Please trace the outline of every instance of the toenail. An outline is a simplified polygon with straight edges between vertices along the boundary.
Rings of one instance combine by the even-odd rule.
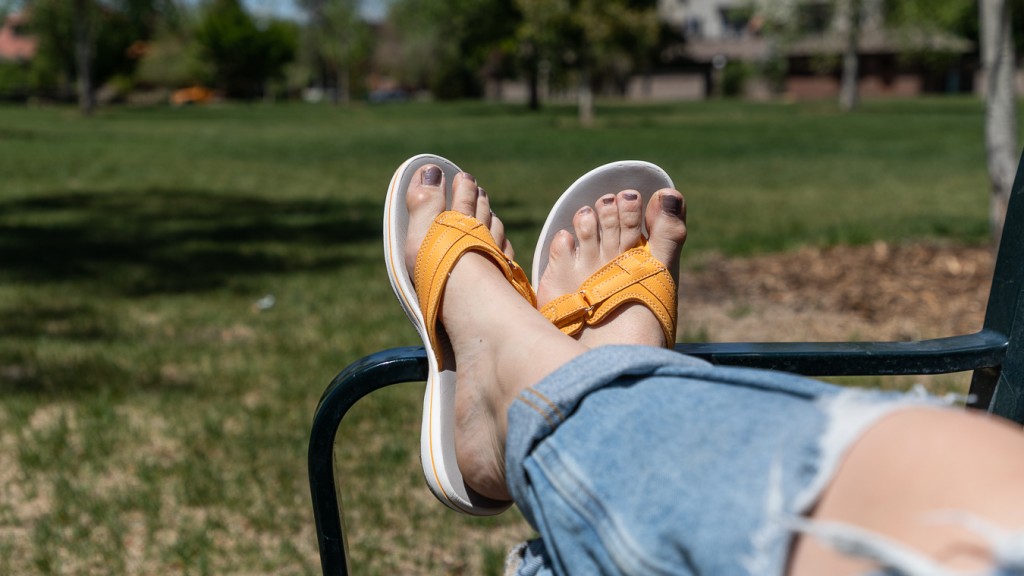
[[[486,192],[482,187],[478,187],[478,196],[482,197],[486,197],[487,196]]]
[[[628,192],[623,194],[623,198],[626,200],[630,201],[634,201],[638,199],[639,195],[637,193],[633,192]]]
[[[588,214],[591,212],[591,208],[588,206],[583,206],[579,211],[580,214]]]
[[[463,172],[463,178],[465,178],[471,181],[475,182],[476,180],[474,176],[467,172]]]
[[[614,203],[615,198],[613,197],[608,197],[606,198],[602,198],[601,200],[604,205],[609,205],[613,203]]]
[[[678,197],[670,195],[664,195],[661,199],[661,204],[663,212],[676,216],[680,215],[682,207],[682,199]]]
[[[429,186],[438,186],[441,182],[442,173],[439,167],[434,166],[430,166],[421,174],[421,184]]]

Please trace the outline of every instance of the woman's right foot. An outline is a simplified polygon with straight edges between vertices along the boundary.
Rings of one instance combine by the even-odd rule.
[[[587,351],[583,345],[559,332],[516,291],[493,261],[477,252],[470,251],[460,257],[447,277],[438,320],[442,325],[454,356],[453,368],[456,372],[454,426],[456,459],[465,482],[480,494],[496,500],[509,500],[504,471],[504,452],[508,409],[516,395],[574,357]],[[406,194],[406,205],[409,215],[405,256],[410,275],[414,277],[420,248],[436,216],[446,209],[445,179],[439,167],[428,165],[420,168],[412,178]],[[452,204],[449,209],[480,221],[489,229],[491,236],[510,260],[512,253],[500,221],[491,211],[488,198],[471,175],[461,173],[452,181]]]
[[[575,292],[585,280],[614,258],[636,246],[641,237],[641,218],[645,220],[649,236],[649,248],[653,256],[665,266],[678,286],[679,256],[687,234],[685,222],[686,209],[684,198],[677,190],[666,188],[655,193],[644,211],[640,194],[633,189],[601,197],[593,207],[583,205],[572,220],[576,236],[567,230],[559,231],[551,243],[549,260],[538,285],[537,294],[539,307],[562,295]],[[611,344],[637,344],[663,347],[667,344],[657,317],[646,306],[631,302],[619,308],[598,325],[584,327],[578,340],[589,348]]]

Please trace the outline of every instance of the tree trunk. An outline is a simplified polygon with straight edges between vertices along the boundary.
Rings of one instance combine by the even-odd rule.
[[[541,58],[537,52],[537,47],[531,44],[523,44],[523,52],[525,53],[526,73],[526,90],[529,96],[526,102],[526,107],[530,110],[536,112],[541,109]]]
[[[532,111],[536,111],[540,110],[540,71],[539,69],[540,63],[538,58],[531,57],[527,66],[529,99],[528,102],[528,109]]]
[[[75,34],[74,45],[76,68],[77,93],[80,112],[87,116],[92,114],[95,107],[95,97],[92,76],[93,26],[91,10],[89,4],[90,0],[74,0],[73,9]]]
[[[839,102],[840,108],[844,111],[851,111],[857,106],[859,99],[858,80],[859,70],[858,48],[859,44],[861,12],[861,0],[843,0],[842,5],[843,30],[846,40],[843,58],[842,75]]]
[[[1014,177],[1018,151],[1015,80],[1016,67],[1009,6],[1008,0],[979,0],[980,11],[982,62],[986,82],[985,103],[985,135],[987,166],[991,184],[990,217],[990,229],[994,243],[998,247]]]
[[[349,104],[351,94],[350,81],[350,77],[347,56],[344,62],[339,66],[338,73],[338,103]]]
[[[585,127],[592,126],[594,121],[594,102],[590,79],[590,72],[588,66],[582,66],[580,73],[580,80],[578,98],[578,111],[580,124]]]

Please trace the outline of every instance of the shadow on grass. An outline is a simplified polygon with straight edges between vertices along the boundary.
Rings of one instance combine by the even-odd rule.
[[[0,348],[0,393],[5,397],[14,395],[47,398],[75,398],[104,393],[120,396],[141,391],[159,391],[165,393],[192,393],[199,388],[195,382],[187,381],[178,382],[164,377],[158,370],[143,370],[131,369],[105,356],[96,354],[82,354],[59,359],[41,358],[32,350],[16,349],[10,350]]]
[[[379,202],[336,200],[278,200],[190,190],[150,189],[131,193],[88,192],[55,194],[37,198],[0,202],[0,278],[26,283],[85,282],[98,291],[128,296],[203,291],[236,284],[247,276],[338,268],[361,258],[344,246],[364,242],[380,242]]]
[[[125,192],[60,192],[35,198],[0,201],[0,282],[11,297],[0,303],[0,394],[38,394],[70,396],[107,390],[117,394],[143,390],[187,393],[195,388],[195,376],[173,355],[156,354],[145,366],[127,364],[124,354],[139,354],[135,341],[140,335],[126,329],[116,303],[118,299],[181,294],[190,295],[225,289],[249,296],[265,289],[267,275],[339,271],[377,259],[381,226],[379,202],[338,199],[318,200],[265,198],[202,190],[149,189]],[[189,346],[201,346],[207,337],[216,344],[218,338],[201,332]]]

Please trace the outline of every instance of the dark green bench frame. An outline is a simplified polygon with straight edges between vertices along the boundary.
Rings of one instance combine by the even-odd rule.
[[[734,343],[676,344],[675,350],[719,364],[785,371],[810,376],[882,375],[922,375],[974,371],[967,406],[986,410],[1024,425],[1024,155],[1016,174],[982,329],[978,333],[920,341],[897,342],[787,343]],[[308,453],[308,471],[322,567],[324,575],[349,574],[334,458],[336,433],[344,415],[359,399],[378,389],[402,382],[424,382],[427,375],[427,359],[422,346],[390,349],[359,359],[339,373],[326,389],[315,412]]]

